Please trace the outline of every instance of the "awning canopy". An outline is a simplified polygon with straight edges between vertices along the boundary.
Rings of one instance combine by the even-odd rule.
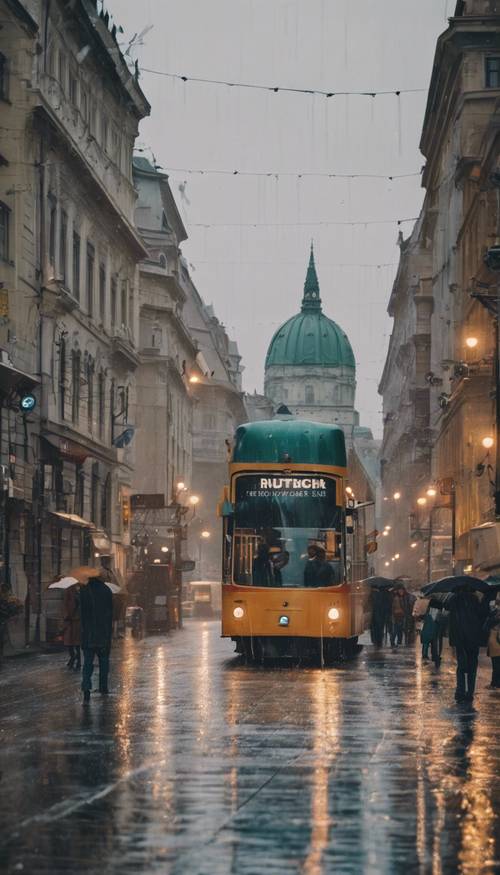
[[[90,521],[83,518],[76,514],[73,514],[60,511],[49,511],[50,514],[56,517],[66,524],[89,529],[95,529],[94,524]]]
[[[39,379],[17,369],[11,364],[8,363],[4,360],[0,360],[0,391],[7,393],[17,389],[22,392],[31,390],[39,384]]]

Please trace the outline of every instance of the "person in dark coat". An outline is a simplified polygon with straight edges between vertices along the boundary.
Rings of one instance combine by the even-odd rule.
[[[99,693],[108,694],[109,657],[112,637],[113,608],[111,591],[101,577],[90,578],[87,585],[80,588],[81,643],[84,659],[82,674],[82,690],[84,694],[84,702],[89,702],[92,685],[91,681],[94,665],[94,659],[97,655],[99,666]]]
[[[308,549],[308,553],[309,557],[304,570],[304,587],[316,587],[333,586],[336,582],[335,574],[333,569],[326,559],[326,552],[320,545],[311,545]]]
[[[457,665],[455,699],[457,703],[472,703],[475,689],[479,651],[484,636],[483,627],[488,614],[489,603],[486,599],[480,600],[477,594],[466,589],[457,589],[446,601],[446,609],[449,613],[449,643],[455,650]],[[443,603],[438,600],[431,599],[430,607],[443,608]]]
[[[257,554],[253,561],[252,568],[252,582],[254,586],[266,586],[273,587],[275,583],[273,566],[270,557],[270,550],[268,544],[264,543],[259,543],[257,550]]]
[[[380,647],[383,645],[387,615],[387,600],[385,591],[373,588],[370,595],[371,609],[371,624],[370,628],[371,640],[376,647]]]
[[[74,585],[65,590],[63,603],[64,609],[64,620],[63,637],[64,645],[68,648],[69,656],[67,667],[76,671],[80,671],[81,665],[80,634],[80,625],[79,596],[78,587]]]

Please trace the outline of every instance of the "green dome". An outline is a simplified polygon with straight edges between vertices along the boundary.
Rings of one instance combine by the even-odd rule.
[[[266,369],[274,365],[283,366],[319,365],[326,367],[336,367],[345,366],[355,369],[354,355],[347,335],[335,322],[323,314],[312,246],[305,284],[301,312],[291,318],[278,329],[271,340],[266,359]]]

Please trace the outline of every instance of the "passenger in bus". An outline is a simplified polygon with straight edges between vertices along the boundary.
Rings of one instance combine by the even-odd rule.
[[[253,561],[252,568],[252,584],[255,586],[266,586],[270,587],[274,586],[274,572],[273,565],[270,558],[270,553],[269,546],[265,543],[259,543],[257,550],[257,554]]]
[[[271,558],[273,567],[274,579],[274,586],[279,587],[283,586],[282,569],[288,565],[290,557],[289,551],[284,550],[280,550],[271,554]]]
[[[307,559],[304,571],[304,587],[314,587],[331,586],[336,583],[335,574],[333,568],[326,560],[326,551],[319,545],[313,544],[308,546],[307,550],[309,559]]]

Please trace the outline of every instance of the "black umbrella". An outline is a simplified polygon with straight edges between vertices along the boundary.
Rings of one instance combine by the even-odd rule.
[[[450,593],[454,592],[458,589],[467,589],[470,591],[477,591],[487,594],[491,594],[491,587],[484,581],[474,577],[466,575],[459,575],[455,576],[450,576],[428,584],[422,588],[422,592],[426,597],[434,593]]]
[[[395,581],[391,579],[386,578],[377,576],[373,576],[366,579],[361,582],[365,584],[374,588],[382,589],[393,588],[396,586]]]

